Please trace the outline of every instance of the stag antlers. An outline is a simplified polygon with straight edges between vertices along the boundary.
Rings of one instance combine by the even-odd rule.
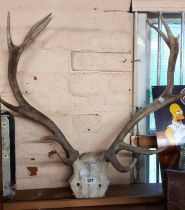
[[[140,153],[149,155],[155,153],[159,152],[162,150],[160,149],[154,151],[146,150],[145,150],[135,147],[133,147],[123,142],[124,139],[131,129],[142,119],[151,113],[154,112],[168,104],[172,103],[185,95],[185,93],[183,93],[176,95],[172,95],[172,92],[174,84],[174,78],[175,66],[178,54],[179,49],[178,36],[176,39],[172,33],[169,27],[161,15],[160,16],[161,20],[164,25],[167,32],[167,36],[159,29],[152,24],[148,21],[148,24],[158,32],[161,36],[169,48],[170,50],[170,54],[168,62],[167,81],[167,85],[165,89],[159,98],[155,100],[150,104],[145,107],[134,115],[126,124],[126,125],[120,132],[110,147],[105,153],[106,158],[112,163],[117,170],[121,172],[125,172],[129,170],[128,169],[127,167],[121,165],[116,157],[116,155],[119,151],[124,150],[130,151],[136,153]]]
[[[35,38],[44,30],[51,20],[51,14],[48,15],[39,21],[34,25],[32,27],[25,37],[22,43],[23,44],[18,45],[18,46],[13,44],[11,37],[10,28],[10,16],[8,12],[7,25],[7,39],[9,52],[8,71],[8,76],[11,88],[16,99],[19,105],[18,106],[14,106],[6,102],[2,99],[1,100],[2,103],[8,108],[16,112],[18,112],[24,116],[28,118],[38,122],[42,124],[50,130],[53,135],[45,137],[44,139],[50,139],[56,141],[61,145],[65,152],[67,157],[68,158],[64,160],[67,164],[71,164],[78,158],[79,154],[76,150],[74,150],[62,132],[53,121],[33,107],[26,101],[21,92],[18,84],[16,76],[18,63],[21,55],[25,48],[32,43]]]
[[[25,48],[41,33],[49,23],[51,19],[51,14],[50,14],[38,22],[32,27],[23,40],[22,44],[18,45],[14,45],[11,38],[10,29],[10,17],[8,13],[7,26],[7,37],[9,53],[8,72],[8,76],[11,88],[16,99],[19,105],[18,106],[14,106],[1,99],[1,102],[7,107],[12,110],[20,113],[24,116],[37,122],[44,125],[46,127],[51,131],[52,135],[44,138],[45,139],[50,139],[56,141],[61,145],[65,152],[67,157],[66,163],[71,164],[75,162],[79,156],[79,154],[70,144],[62,132],[53,121],[30,105],[25,99],[22,94],[18,85],[16,76],[18,63],[20,57]],[[150,26],[156,30],[162,37],[166,43],[170,50],[170,53],[168,65],[167,85],[164,91],[159,98],[135,114],[127,123],[120,132],[108,150],[104,152],[104,156],[107,161],[111,162],[116,169],[121,172],[127,172],[129,169],[129,167],[121,165],[117,159],[116,155],[120,150],[125,150],[136,153],[140,153],[149,155],[162,151],[159,149],[154,151],[141,149],[130,145],[123,142],[125,137],[134,126],[142,119],[151,113],[171,103],[184,96],[185,92],[177,95],[172,95],[174,74],[175,69],[175,65],[178,53],[178,38],[174,37],[170,29],[161,15],[160,17],[165,27],[167,32],[167,37],[164,33],[149,22],[148,22]]]

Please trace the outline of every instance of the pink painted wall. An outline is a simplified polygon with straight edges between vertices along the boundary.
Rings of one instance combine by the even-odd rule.
[[[8,53],[6,41],[6,24],[7,12],[10,11],[11,19],[11,31],[14,42],[18,44],[22,41],[25,34],[33,24],[43,17],[51,12],[53,13],[53,18],[47,28],[22,55],[18,69],[18,80],[24,96],[31,104],[48,116],[60,127],[71,144],[81,153],[91,151],[98,151],[106,149],[114,139],[121,128],[129,117],[132,105],[132,68],[133,14],[128,13],[130,5],[130,0],[34,0],[1,0],[0,39],[0,91],[1,97],[14,104],[16,103],[8,84],[7,75],[7,69]],[[45,128],[14,113],[16,124],[16,165],[17,189],[23,189],[67,186],[67,180],[71,173],[70,167],[64,165],[58,157],[49,158],[48,153],[54,149],[60,150],[55,143],[40,141],[40,137],[50,134]],[[129,183],[129,173],[123,174],[119,173],[110,167],[109,172],[111,177],[112,183]],[[28,167],[34,167],[38,168],[37,175],[31,177]],[[126,154],[119,155],[127,164],[130,160],[130,155]]]

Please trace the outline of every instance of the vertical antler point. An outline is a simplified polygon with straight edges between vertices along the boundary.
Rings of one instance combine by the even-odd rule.
[[[11,37],[10,28],[10,13],[8,10],[7,19],[7,40],[8,48],[11,48],[13,45]]]

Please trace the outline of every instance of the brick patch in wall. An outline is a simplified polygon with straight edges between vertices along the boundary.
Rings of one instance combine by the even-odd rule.
[[[34,166],[29,166],[30,167],[27,167],[28,172],[29,170],[29,176],[36,176],[38,172],[38,168]]]
[[[69,89],[73,96],[85,97],[89,97],[93,96],[97,97],[100,96],[105,99],[106,97],[115,96],[120,97],[120,95],[125,95],[125,97],[128,96],[131,91],[132,86],[131,85],[132,76],[131,72],[126,72],[122,73],[118,72],[119,73],[112,73],[100,74],[96,73],[90,74],[83,73],[79,74],[74,74],[70,77],[69,82]]]
[[[86,52],[82,51],[72,51],[71,54],[71,60],[72,70],[75,71],[86,71],[105,72],[127,72],[132,70],[131,59],[131,55],[130,53],[118,52],[96,52],[90,51]]]
[[[101,130],[102,126],[102,116],[98,114],[77,114],[75,115],[74,115],[72,120],[73,128],[76,132],[81,133],[97,133]]]

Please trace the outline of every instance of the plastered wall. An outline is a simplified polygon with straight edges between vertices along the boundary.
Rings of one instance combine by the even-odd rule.
[[[6,40],[6,24],[7,12],[10,11],[11,19],[11,31],[14,42],[18,44],[22,41],[25,34],[33,24],[51,12],[53,19],[47,27],[31,46],[24,52],[19,63],[18,70],[18,80],[23,94],[28,101],[34,106],[52,119],[61,129],[73,147],[81,153],[92,151],[100,151],[105,150],[109,146],[125,123],[130,115],[132,104],[132,75],[133,14],[128,12],[130,7],[130,0],[31,0],[0,0],[0,11],[1,15],[0,24],[0,93],[2,98],[14,104],[17,104],[8,85],[7,74],[8,51]],[[64,165],[57,156],[49,157],[50,152],[55,149],[60,150],[55,143],[40,141],[41,137],[50,134],[45,128],[32,121],[22,118],[18,113],[13,113],[15,117],[16,127],[16,167],[17,189],[28,189],[66,186],[71,173],[70,167]],[[110,166],[109,173],[112,183],[129,183],[129,173],[123,174],[119,173]],[[120,157],[126,165],[131,159],[129,154],[125,153]]]

